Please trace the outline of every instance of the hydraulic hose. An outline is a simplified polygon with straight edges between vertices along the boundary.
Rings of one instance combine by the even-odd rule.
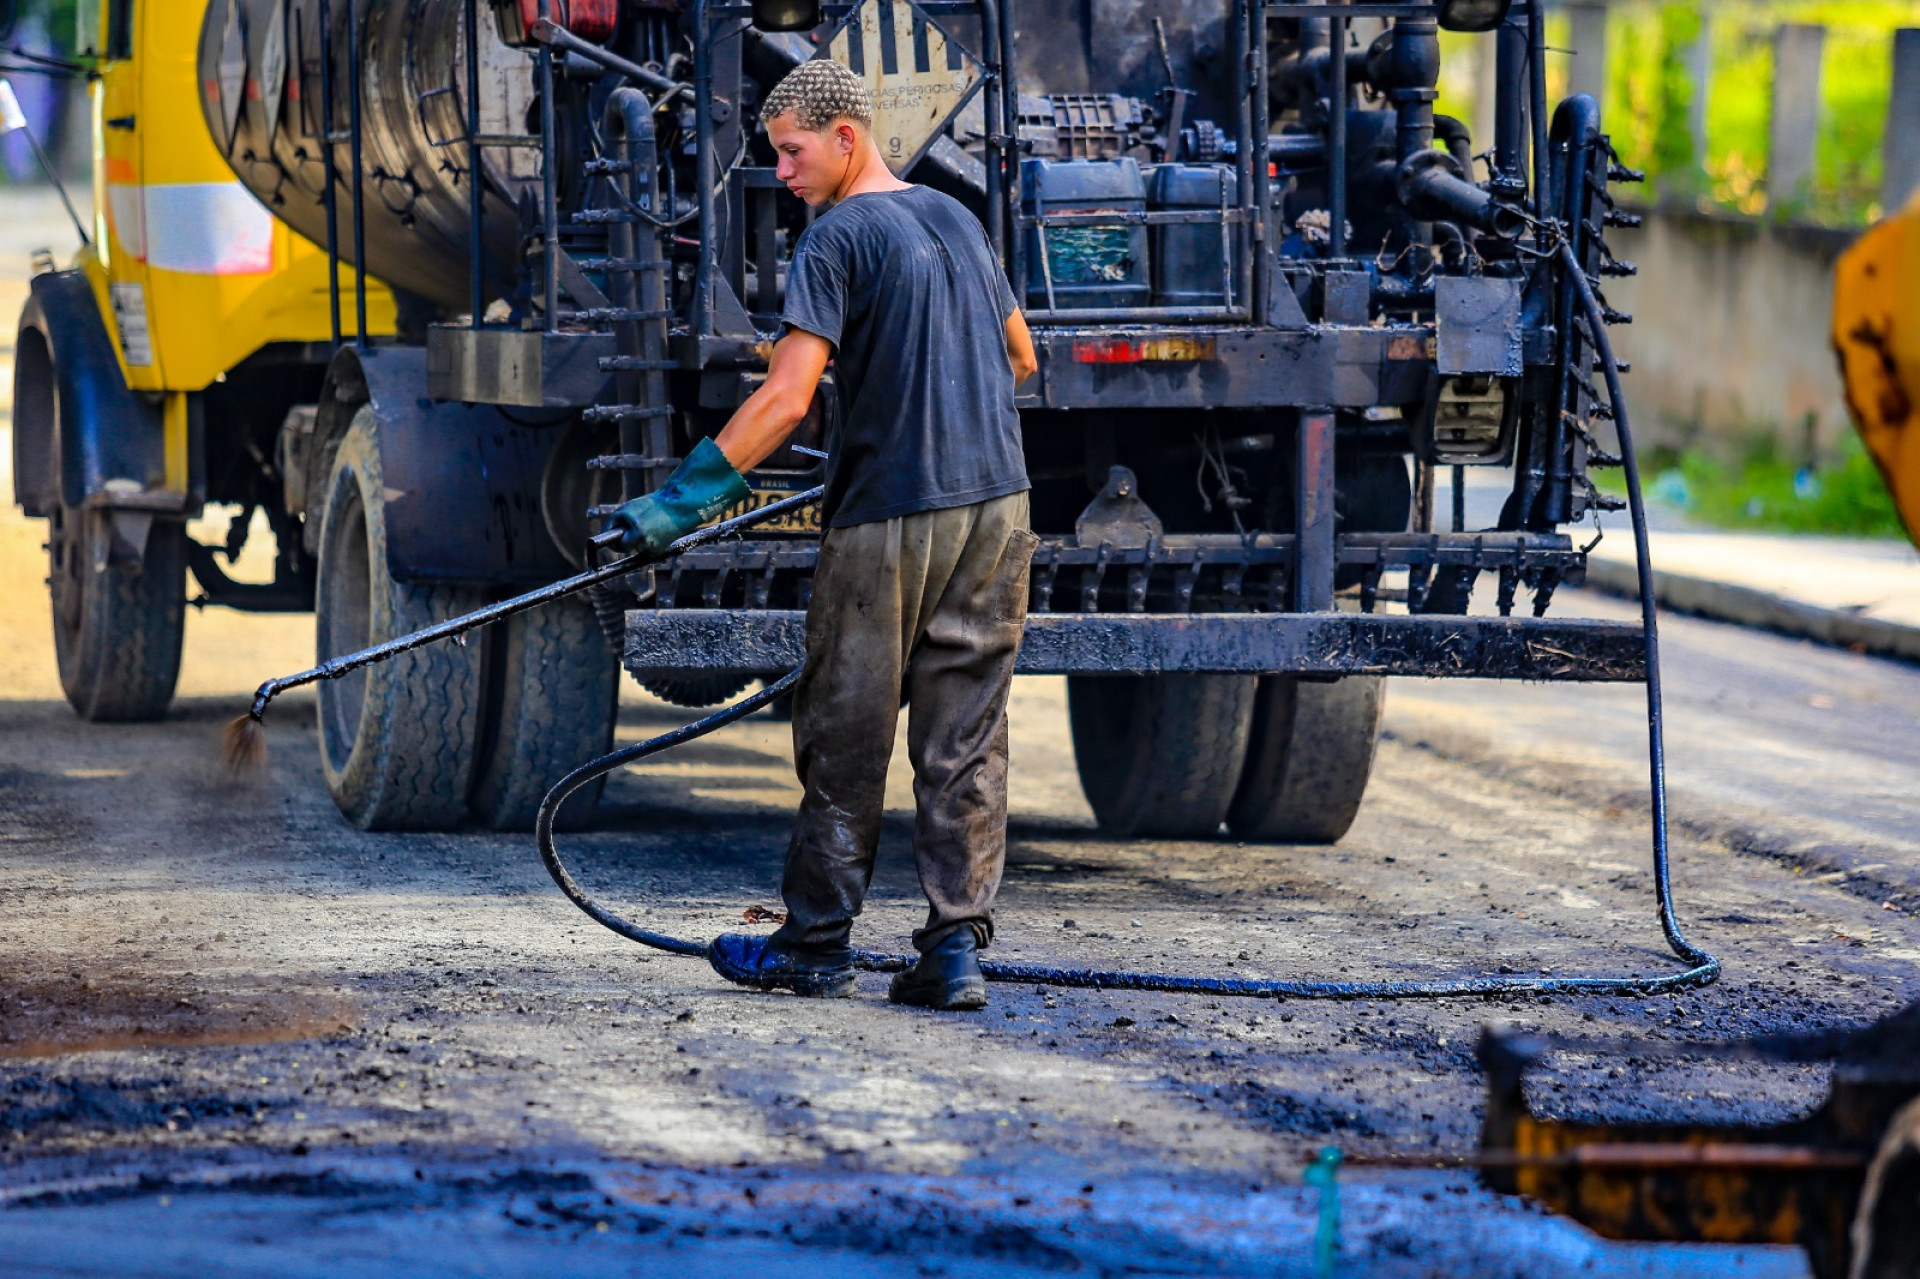
[[[1532,994],[1643,995],[1709,984],[1719,976],[1720,961],[1685,938],[1673,907],[1669,865],[1663,724],[1654,596],[1645,515],[1624,395],[1599,305],[1574,254],[1563,239],[1558,254],[1572,277],[1604,372],[1625,470],[1639,573],[1647,690],[1653,870],[1661,928],[1670,947],[1690,968],[1662,976],[1538,977],[1503,975],[1453,979],[1362,982],[1242,979],[982,961],[987,981],[1281,999],[1383,999]],[[547,794],[537,814],[535,832],[543,863],[561,891],[590,918],[629,940],[673,954],[699,958],[709,952],[706,944],[644,929],[605,906],[581,888],[560,857],[554,838],[554,818],[564,801],[581,786],[620,767],[698,739],[761,708],[794,687],[804,668],[797,668],[765,688],[705,718],[583,764],[561,779]],[[865,971],[894,972],[912,966],[917,957],[856,950],[853,965]]]
[[[1720,973],[1720,961],[1688,940],[1679,925],[1671,895],[1662,690],[1658,656],[1657,609],[1642,488],[1618,363],[1608,337],[1605,318],[1584,269],[1566,238],[1560,239],[1557,252],[1575,287],[1593,344],[1599,356],[1619,443],[1634,538],[1645,652],[1649,747],[1649,770],[1654,874],[1661,927],[1671,949],[1694,968],[1670,980],[1686,985],[1711,983]]]

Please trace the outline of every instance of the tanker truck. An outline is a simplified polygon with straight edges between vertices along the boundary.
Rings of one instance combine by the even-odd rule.
[[[1246,0],[530,0],[212,0],[197,31],[197,128],[274,220],[322,249],[330,335],[283,375],[300,404],[247,406],[244,463],[212,422],[218,387],[184,396],[183,469],[248,466],[288,561],[309,565],[319,656],[334,656],[564,574],[595,559],[591,538],[616,504],[656,487],[763,379],[793,245],[811,215],[779,182],[755,113],[768,88],[804,58],[838,58],[874,90],[876,136],[896,173],[950,193],[976,212],[1025,308],[1041,364],[1019,397],[1038,549],[1021,673],[1065,675],[1077,769],[1100,829],[1115,835],[1330,843],[1355,819],[1372,767],[1385,676],[1637,681],[1647,674],[1639,627],[1548,615],[1557,589],[1584,571],[1569,527],[1608,506],[1588,471],[1615,461],[1569,259],[1593,282],[1632,270],[1607,248],[1621,167],[1588,97],[1547,107],[1540,0],[1331,3]],[[321,768],[345,818],[366,829],[523,826],[550,782],[610,742],[620,669],[675,704],[710,706],[799,662],[819,529],[795,519],[632,573],[585,599],[514,617],[469,646],[436,645],[318,687]],[[1441,28],[1495,43],[1497,123],[1488,139],[1434,110]],[[836,446],[837,408],[831,368],[794,440],[749,476],[755,505],[816,485]],[[1512,489],[1491,528],[1435,515],[1436,477],[1478,466],[1509,469]],[[340,282],[360,268],[391,293],[391,312]]]

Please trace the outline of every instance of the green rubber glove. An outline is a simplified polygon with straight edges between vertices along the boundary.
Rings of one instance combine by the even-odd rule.
[[[750,487],[710,438],[702,438],[661,489],[624,504],[611,518],[610,525],[622,531],[621,549],[659,555],[672,543],[752,495]]]

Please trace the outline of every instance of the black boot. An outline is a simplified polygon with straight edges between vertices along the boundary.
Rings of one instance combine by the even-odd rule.
[[[852,996],[857,988],[850,950],[846,945],[810,951],[787,948],[771,937],[730,934],[717,937],[708,947],[708,958],[714,970],[732,982],[764,990],[786,989],[804,997],[839,998]]]
[[[891,1002],[947,1010],[975,1010],[985,1007],[988,1001],[986,983],[978,959],[978,940],[972,927],[959,927],[931,949],[923,953],[915,967],[894,975],[889,992]]]

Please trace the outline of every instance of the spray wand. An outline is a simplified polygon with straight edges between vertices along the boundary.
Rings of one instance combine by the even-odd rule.
[[[724,539],[814,503],[824,495],[822,485],[693,532],[677,540],[656,555],[643,552],[624,557],[538,589],[355,652],[332,658],[306,671],[266,681],[257,690],[250,711],[228,724],[223,737],[223,759],[234,772],[254,772],[264,765],[266,754],[263,718],[270,702],[282,692],[318,681],[336,679],[351,672],[433,642],[454,637],[689,551]],[[612,547],[623,535],[619,529],[611,529],[590,539],[596,548]]]

